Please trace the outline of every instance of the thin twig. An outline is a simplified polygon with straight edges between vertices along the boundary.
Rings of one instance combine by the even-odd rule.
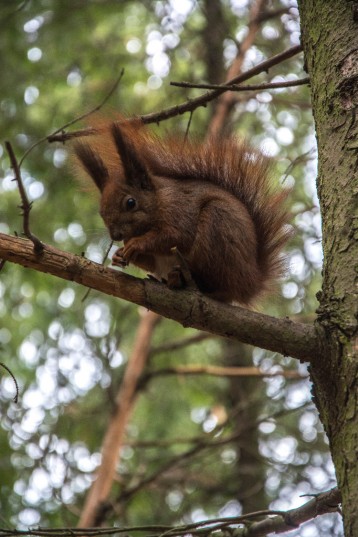
[[[16,393],[14,397],[13,396],[13,400],[16,404],[18,402],[19,390],[18,384],[16,378],[8,366],[7,366],[2,362],[0,362],[0,366],[4,368],[9,374],[12,378],[15,385],[16,391]]]
[[[104,265],[105,262],[108,257],[110,251],[113,245],[113,241],[110,241],[110,243],[107,249],[104,254],[102,261],[102,265]],[[81,300],[82,303],[85,302],[89,295],[91,291],[91,288],[88,288],[86,292]]]
[[[217,89],[207,92],[193,99],[190,99],[178,105],[153,113],[134,117],[133,120],[141,119],[144,124],[158,123],[161,121],[181,115],[187,112],[191,112],[201,106],[206,107],[208,103],[212,101],[227,90],[226,85],[238,84],[247,80],[263,72],[267,72],[272,67],[302,52],[302,45],[297,45],[286,50],[262,62],[256,66],[230,80],[225,84]],[[51,142],[59,141],[64,142],[79,137],[93,134],[93,129],[89,128],[67,133],[62,133],[51,137]]]
[[[197,443],[185,451],[172,457],[161,466],[150,474],[134,485],[129,487],[121,492],[117,498],[117,502],[126,501],[141,490],[154,482],[165,473],[180,465],[185,461],[192,458],[201,452],[207,450],[213,450],[237,441],[244,436],[245,432],[257,427],[262,423],[289,413],[293,413],[306,407],[312,403],[304,404],[291,410],[283,409],[269,416],[264,416],[242,427],[231,435],[219,438],[215,435],[223,428],[221,424],[217,425],[211,433],[210,438],[206,438],[198,439]]]
[[[151,356],[159,353],[166,352],[174,351],[193,344],[199,343],[204,340],[215,337],[211,334],[203,332],[199,332],[190,336],[176,340],[168,342],[156,347],[152,347],[150,350],[150,354]]]
[[[93,537],[118,534],[129,534],[139,532],[151,532],[152,537],[175,536],[188,534],[201,535],[211,535],[215,531],[228,529],[232,527],[233,533],[238,536],[262,536],[273,532],[278,533],[291,530],[303,523],[316,517],[328,513],[339,512],[339,505],[341,501],[340,491],[336,487],[319,494],[301,506],[287,511],[277,510],[261,510],[234,517],[214,518],[179,526],[172,526],[156,525],[146,526],[95,528],[41,528],[22,530],[0,528],[0,537],[23,537],[27,536],[36,537],[76,537],[84,534]],[[262,521],[246,524],[246,521],[264,517]],[[237,528],[238,524],[245,524],[246,528]]]
[[[278,9],[269,11],[265,11],[264,13],[258,15],[257,19],[256,19],[258,23],[267,22],[267,21],[282,15],[288,13],[290,9],[290,7],[286,7]]]
[[[24,235],[32,241],[34,245],[34,250],[36,254],[41,254],[44,248],[43,244],[36,236],[31,233],[30,228],[29,218],[32,205],[32,202],[29,202],[22,180],[19,165],[17,161],[12,147],[10,141],[5,141],[5,146],[9,155],[11,166],[14,172],[19,191],[22,202],[20,206],[23,212],[23,225]]]
[[[307,375],[303,375],[296,371],[291,370],[285,371],[268,371],[266,372],[257,367],[225,367],[205,365],[200,365],[194,364],[194,365],[171,367],[163,368],[150,372],[145,375],[145,380],[148,380],[154,377],[170,375],[207,375],[221,377],[258,377],[262,378],[271,377],[282,376],[288,379],[296,379],[303,380],[308,378]]]
[[[122,68],[120,73],[107,95],[104,98],[101,103],[89,111],[75,118],[69,122],[54,131],[53,133],[42,138],[36,142],[29,148],[26,151],[22,157],[19,164],[20,168],[25,159],[32,150],[43,142],[47,141],[50,143],[54,141],[57,141],[56,136],[67,128],[79,121],[80,121],[100,110],[106,103],[112,95],[117,88],[124,74],[124,68]]]
[[[190,114],[189,119],[186,130],[184,138],[184,144],[187,140],[189,135],[189,132],[192,120],[193,115],[193,111],[191,111]]]
[[[160,112],[141,116],[143,123],[147,124],[160,121],[184,113],[188,111],[192,111],[201,106],[205,106],[210,102],[226,91],[225,86],[227,85],[238,84],[245,81],[262,72],[266,72],[272,67],[294,56],[302,51],[302,45],[298,45],[285,50],[285,51],[274,56],[232,79],[225,84],[223,88],[213,90],[202,95],[194,99],[192,99],[174,107],[164,110]]]
[[[309,77],[304,77],[306,78],[296,80],[281,82],[275,82],[265,83],[253,85],[243,85],[231,84],[221,85],[200,83],[180,82],[170,82],[170,85],[177,87],[189,88],[204,89],[214,90],[224,88],[228,91],[240,92],[245,91],[265,91],[269,89],[276,89],[299,86],[311,83]]]
[[[299,165],[304,164],[308,161],[314,159],[314,153],[316,150],[315,148],[311,148],[306,152],[297,156],[287,167],[285,172],[283,176],[282,182],[285,183],[285,182],[295,166]],[[309,157],[310,153],[312,155]]]

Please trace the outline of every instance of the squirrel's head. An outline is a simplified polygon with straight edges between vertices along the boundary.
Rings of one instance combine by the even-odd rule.
[[[128,240],[133,237],[142,235],[151,229],[155,223],[157,213],[158,215],[155,189],[149,172],[141,159],[135,146],[118,124],[113,123],[111,130],[111,141],[114,145],[111,151],[107,146],[103,159],[100,153],[101,151],[98,146],[78,141],[75,146],[75,153],[82,167],[93,180],[101,193],[100,213],[106,225],[113,240]]]

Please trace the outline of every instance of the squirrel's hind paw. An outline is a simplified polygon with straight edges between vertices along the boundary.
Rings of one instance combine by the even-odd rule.
[[[186,287],[186,283],[182,270],[180,266],[176,266],[168,273],[167,282],[167,286],[171,289],[181,289],[185,287]]]

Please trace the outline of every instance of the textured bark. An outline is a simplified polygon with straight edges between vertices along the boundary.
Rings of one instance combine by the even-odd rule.
[[[0,233],[0,259],[7,260],[38,271],[51,274],[67,280],[73,281],[113,296],[121,298],[145,307],[159,314],[177,321],[186,327],[190,326],[201,330],[237,340],[308,361],[318,353],[319,343],[315,329],[308,324],[296,323],[287,318],[280,319],[245,309],[241,307],[236,307],[213,300],[194,290],[183,289],[175,291],[171,290],[164,284],[146,279],[140,279],[100,265],[85,258],[68,253],[46,245],[40,255],[35,253],[32,242]]]
[[[329,439],[339,485],[343,499],[343,511],[346,536],[358,536],[358,460],[357,456],[358,434],[358,329],[358,273],[358,219],[358,127],[355,112],[358,101],[358,22],[355,13],[357,2],[330,0],[300,0],[299,4],[306,63],[311,80],[313,108],[317,135],[319,159],[318,188],[322,212],[324,262],[322,291],[319,295],[318,323],[323,329],[325,336],[323,343],[325,351],[310,364],[316,402]]]

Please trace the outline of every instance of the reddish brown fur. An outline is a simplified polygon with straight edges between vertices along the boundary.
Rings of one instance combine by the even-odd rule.
[[[98,136],[90,137],[89,142],[77,142],[75,151],[82,166],[95,182],[101,193],[101,214],[114,240],[124,240],[124,246],[114,254],[114,263],[122,266],[129,262],[166,279],[177,262],[170,249],[176,246],[185,259],[199,288],[217,299],[248,304],[269,287],[270,283],[283,274],[281,250],[289,235],[287,224],[287,212],[284,207],[287,191],[273,191],[270,180],[268,160],[245,144],[234,139],[224,140],[220,143],[214,140],[203,143],[173,138],[162,140],[154,136],[139,122],[121,122],[100,125]],[[135,208],[128,207],[128,200],[135,200]]]

